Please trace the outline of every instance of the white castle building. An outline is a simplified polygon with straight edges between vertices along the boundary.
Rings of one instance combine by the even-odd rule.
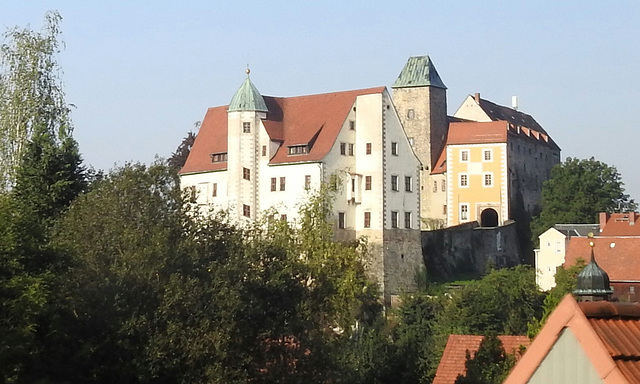
[[[300,202],[308,197],[309,190],[315,190],[323,183],[337,180],[340,185],[333,208],[336,240],[349,240],[367,236],[371,252],[367,267],[370,274],[379,284],[388,305],[397,294],[416,289],[415,275],[424,268],[420,239],[420,162],[410,144],[390,95],[385,87],[294,97],[273,97],[261,95],[248,76],[233,97],[229,105],[210,108],[207,112],[190,154],[180,173],[182,187],[196,189],[198,204],[229,210],[231,217],[239,221],[257,219],[268,209],[275,209],[281,218],[295,222]]]

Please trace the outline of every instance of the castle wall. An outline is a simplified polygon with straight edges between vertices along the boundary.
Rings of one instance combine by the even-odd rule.
[[[480,276],[485,273],[489,264],[499,268],[511,267],[521,263],[519,252],[519,247],[515,223],[511,222],[503,226],[490,228],[480,228],[476,222],[472,222],[452,227],[431,231],[421,231],[422,252],[429,276],[442,279],[454,279],[458,277],[465,277]]]

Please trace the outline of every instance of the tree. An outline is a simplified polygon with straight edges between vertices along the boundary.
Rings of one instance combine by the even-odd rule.
[[[340,382],[355,376],[342,358],[352,353],[352,325],[380,315],[375,305],[378,295],[374,286],[365,279],[362,261],[366,251],[365,243],[342,244],[333,242],[326,214],[330,211],[330,201],[321,195],[311,196],[303,207],[299,227],[292,227],[280,220],[267,220],[238,228],[228,221],[224,213],[205,212],[185,199],[179,188],[175,170],[161,161],[149,166],[129,165],[113,171],[95,184],[91,191],[75,200],[56,228],[55,245],[73,260],[73,266],[63,278],[68,283],[59,290],[62,300],[54,317],[58,349],[45,355],[47,367],[58,367],[56,372],[46,371],[49,377],[80,382],[213,382],[293,383],[315,381]]]
[[[69,107],[64,98],[64,93],[59,75],[60,70],[55,57],[63,43],[59,40],[61,16],[56,12],[47,12],[42,32],[35,32],[27,28],[14,28],[5,33],[5,42],[0,49],[0,62],[2,66],[0,73],[0,191],[9,188],[14,184],[16,170],[22,158],[22,154],[25,146],[37,126],[41,126],[47,131],[62,138],[68,135],[71,129],[69,119]]]
[[[488,334],[482,341],[477,352],[472,357],[467,350],[467,359],[465,363],[466,371],[466,375],[459,375],[455,382],[457,384],[501,384],[515,364],[515,357],[506,353],[501,342],[495,334]]]
[[[169,157],[168,162],[169,165],[179,170],[179,169],[183,167],[189,155],[195,141],[196,136],[191,130],[183,140],[174,153]],[[201,123],[199,121],[194,124],[196,130],[200,127]]]
[[[440,316],[439,321],[440,332],[447,335],[451,333],[482,335],[491,332],[499,334],[516,335],[523,335],[527,330],[527,324],[533,317],[540,316],[544,294],[539,291],[535,282],[535,273],[533,268],[522,265],[509,269],[491,270],[488,275],[480,280],[472,282],[453,295],[451,300],[445,307]]]
[[[554,166],[551,171],[551,178],[544,182],[542,192],[542,209],[539,216],[535,217],[531,224],[533,241],[537,244],[539,235],[554,225],[560,223],[582,224],[595,223],[600,212],[608,212],[634,210],[637,206],[634,201],[625,194],[621,177],[615,168],[593,158],[586,160],[567,158],[564,163]]]

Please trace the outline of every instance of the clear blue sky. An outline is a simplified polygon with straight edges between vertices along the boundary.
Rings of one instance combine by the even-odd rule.
[[[246,64],[250,63],[252,80],[264,95],[293,96],[392,84],[410,55],[429,54],[448,88],[449,113],[453,113],[467,94],[480,92],[484,98],[508,106],[512,95],[519,96],[521,110],[534,116],[562,148],[562,157],[594,157],[618,168],[631,196],[640,199],[640,124],[637,117],[640,108],[634,100],[640,87],[640,1],[537,1],[533,2],[429,1],[106,1],[34,1],[6,0],[0,3],[0,28],[30,25],[33,30],[41,27],[45,11],[56,8],[63,17],[62,27],[66,48],[59,57],[68,101],[78,106],[73,113],[75,134],[86,162],[102,170],[127,161],[150,162],[156,154],[167,158],[196,121],[202,120],[207,107],[227,104],[244,79]]]

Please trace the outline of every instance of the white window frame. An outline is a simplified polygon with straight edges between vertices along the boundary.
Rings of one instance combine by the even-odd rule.
[[[482,184],[483,182],[483,187],[489,188],[494,186],[493,179],[494,179],[492,171],[487,173],[483,173],[483,179]],[[489,176],[489,178],[490,184],[487,184],[487,176]]]
[[[458,179],[460,189],[461,188],[469,188],[469,174],[467,173],[460,173]],[[463,185],[463,175],[466,179],[466,185]]]
[[[397,211],[391,211],[391,228],[398,228],[398,220],[399,212]]]
[[[467,149],[461,149],[460,152],[460,162],[466,162],[464,163],[471,161],[469,160],[470,156],[470,151]],[[465,153],[466,155],[466,160],[465,157]]]
[[[391,190],[394,192],[399,192],[399,186],[398,179],[399,179],[398,175],[391,175]]]
[[[482,161],[485,162],[492,162],[493,160],[493,149],[491,148],[484,148],[482,151]],[[486,153],[489,153],[489,159],[486,159]]]
[[[461,222],[465,221],[463,222],[469,221],[469,204],[467,203],[460,203],[459,206],[459,221]],[[464,213],[466,214],[464,218],[463,216],[463,212]],[[463,208],[467,208],[465,209],[463,211]]]
[[[398,144],[397,142],[391,142],[391,154],[395,156],[398,156],[399,153]]]

